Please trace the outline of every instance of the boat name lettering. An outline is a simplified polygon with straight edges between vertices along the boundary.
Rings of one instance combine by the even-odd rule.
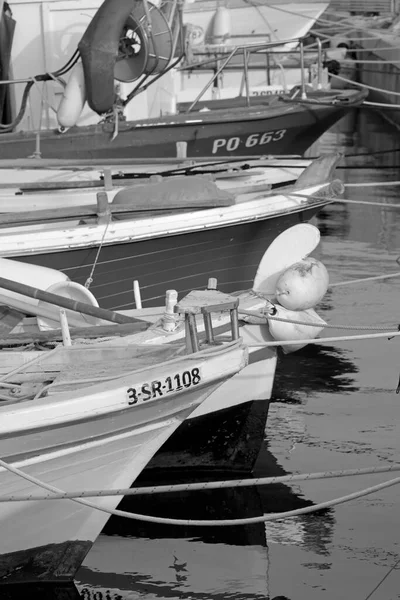
[[[166,377],[163,381],[157,380],[140,384],[136,387],[127,388],[128,404],[133,405],[144,402],[148,400],[163,396],[169,393],[183,390],[197,385],[201,380],[201,373],[199,367],[195,367],[190,370],[188,370]]]
[[[245,139],[239,137],[223,138],[215,139],[213,143],[212,154],[215,154],[223,148],[229,152],[234,152],[243,144],[247,149],[256,146],[262,146],[271,142],[275,142],[279,141],[283,138],[287,131],[285,128],[280,130],[272,131],[261,133],[255,133],[250,135]]]
[[[268,90],[260,90],[262,91],[255,90],[251,90],[250,96],[259,96],[274,95],[279,94],[283,95],[286,91],[283,89],[272,89]]]
[[[92,589],[84,587],[79,590],[80,597],[83,600],[121,600],[122,598],[121,594],[116,592],[111,591],[106,589],[102,591],[100,590]]]

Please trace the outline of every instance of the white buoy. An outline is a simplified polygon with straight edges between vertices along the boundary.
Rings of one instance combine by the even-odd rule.
[[[305,310],[313,307],[322,299],[328,289],[329,277],[327,270],[323,263],[312,257],[308,257],[293,264],[281,274],[276,283],[275,296],[278,302],[287,309],[292,310]]]
[[[229,39],[231,34],[231,29],[230,12],[228,8],[223,6],[219,6],[216,11],[213,17],[211,26],[210,37],[210,42],[213,44],[222,44],[226,43]]]
[[[82,62],[78,61],[72,70],[67,84],[64,90],[60,104],[57,111],[57,120],[59,125],[62,130],[74,126],[77,122],[82,112],[86,99],[85,79]]]
[[[311,308],[301,311],[292,311],[276,304],[275,307],[277,311],[273,316],[291,321],[299,321],[307,323],[316,323],[319,325],[305,325],[288,322],[278,321],[268,317],[269,330],[272,336],[276,341],[284,341],[300,339],[311,339],[317,337],[327,323]],[[302,343],[303,344],[283,345],[282,349],[284,353],[288,354],[300,349],[308,344]]]

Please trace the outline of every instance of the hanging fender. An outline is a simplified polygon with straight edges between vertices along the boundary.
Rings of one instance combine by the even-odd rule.
[[[82,61],[85,77],[87,100],[90,108],[99,114],[105,113],[113,107],[116,97],[114,86],[114,68],[118,55],[119,43],[123,28],[137,0],[105,0],[96,13],[86,30],[78,45]]]
[[[83,68],[81,61],[78,61],[74,67],[64,90],[62,98],[57,111],[57,120],[60,127],[60,131],[74,126],[77,122],[83,109],[86,99],[85,82]]]

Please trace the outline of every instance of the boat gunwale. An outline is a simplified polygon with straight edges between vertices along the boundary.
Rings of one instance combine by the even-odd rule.
[[[216,208],[199,210],[183,213],[183,222],[180,228],[157,230],[143,233],[139,236],[131,235],[124,235],[115,230],[125,228],[137,219],[128,219],[112,222],[112,226],[108,228],[107,233],[103,240],[105,225],[79,225],[79,234],[75,231],[76,227],[65,229],[49,228],[48,233],[53,234],[48,242],[48,246],[32,247],[31,240],[25,244],[29,249],[22,247],[21,238],[21,233],[15,231],[5,236],[15,237],[12,248],[10,248],[10,240],[5,240],[4,236],[0,241],[0,253],[3,258],[8,258],[41,254],[50,254],[62,251],[71,251],[86,248],[98,247],[101,242],[103,246],[110,246],[121,244],[137,243],[141,241],[163,237],[171,237],[206,230],[212,230],[260,221],[269,220],[286,215],[295,214],[310,209],[316,209],[332,203],[334,199],[325,198],[309,199],[296,205],[271,212],[262,211],[255,214],[248,215],[249,204],[256,202],[260,204],[264,199],[254,200],[231,206],[226,208],[245,207],[246,211],[245,215],[238,214],[223,221],[219,213],[220,220],[211,224],[202,224],[196,223],[188,227],[187,220],[190,215],[195,214],[194,221],[199,215],[213,211],[223,213],[226,209]],[[38,241],[38,230],[31,232],[27,232],[26,236],[33,237],[35,242],[42,242],[41,237]],[[90,229],[95,229],[98,233],[97,239],[88,239]],[[62,235],[67,238],[66,242],[54,244],[55,239],[59,240]],[[306,195],[308,187],[303,190],[296,190],[293,194],[302,194]],[[142,219],[142,226],[144,221],[154,221],[154,218]],[[285,194],[277,194],[277,196],[290,196],[289,192]],[[330,183],[319,184],[321,189]],[[73,235],[82,239],[72,240]],[[0,232],[4,234],[5,230],[0,226]],[[175,213],[165,218],[176,217]],[[85,228],[86,232],[81,230]]]

